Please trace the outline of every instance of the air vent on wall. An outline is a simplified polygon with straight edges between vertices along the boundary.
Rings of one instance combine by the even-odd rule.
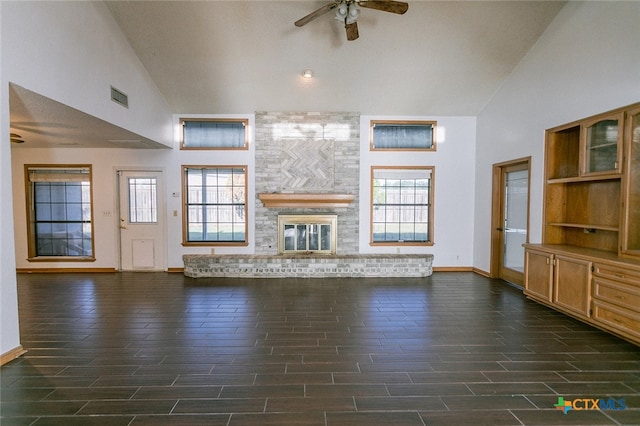
[[[111,86],[111,100],[127,108],[128,108],[128,95],[127,95],[123,92]]]

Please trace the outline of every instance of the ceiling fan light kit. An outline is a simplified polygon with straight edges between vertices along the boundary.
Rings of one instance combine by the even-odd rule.
[[[18,134],[14,133],[10,133],[10,140],[12,143],[16,143],[20,144],[25,142],[25,140]]]
[[[359,37],[357,25],[357,20],[360,15],[361,7],[398,14],[404,14],[408,9],[408,4],[404,2],[391,0],[335,0],[314,11],[295,22],[295,25],[299,27],[303,26],[315,19],[335,9],[335,19],[344,22],[348,41],[354,40]]]

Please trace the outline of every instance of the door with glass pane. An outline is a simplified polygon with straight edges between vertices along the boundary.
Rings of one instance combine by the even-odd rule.
[[[528,241],[529,180],[529,159],[494,166],[494,215],[495,235],[492,253],[492,265],[496,265],[495,276],[515,284],[522,285],[524,270],[524,251],[523,244]]]
[[[166,259],[165,248],[164,206],[162,179],[162,173],[153,171],[119,171],[118,175],[119,185],[119,217],[120,239],[120,269],[126,271],[150,271],[165,270]]]

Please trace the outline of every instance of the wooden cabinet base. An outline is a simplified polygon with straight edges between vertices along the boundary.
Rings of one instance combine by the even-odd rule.
[[[640,346],[640,261],[619,256],[615,253],[566,245],[540,244],[526,244],[525,249],[525,295],[531,299]]]

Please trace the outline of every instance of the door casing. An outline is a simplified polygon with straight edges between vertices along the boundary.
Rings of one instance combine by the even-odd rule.
[[[505,198],[503,189],[505,185],[506,176],[509,171],[526,169],[528,173],[527,202],[527,233],[526,242],[529,242],[529,226],[530,192],[531,157],[526,157],[494,164],[492,176],[492,203],[491,226],[491,245],[490,278],[500,278],[506,281],[522,286],[524,281],[523,274],[502,267],[503,259],[504,231],[501,230],[504,223]]]

